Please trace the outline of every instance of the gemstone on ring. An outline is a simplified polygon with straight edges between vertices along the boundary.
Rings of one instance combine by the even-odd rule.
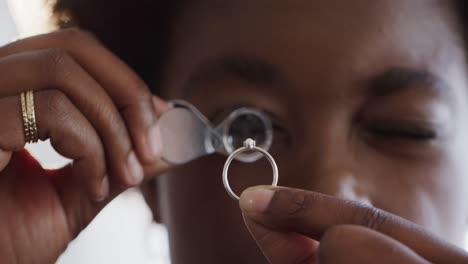
[[[255,140],[251,139],[252,138],[247,138],[249,139],[245,140],[243,145],[245,145],[243,146],[249,149],[253,149],[256,145],[256,144]]]
[[[257,151],[263,154],[271,164],[273,171],[273,177],[272,186],[277,186],[278,182],[278,169],[275,161],[271,155],[265,150],[261,148],[256,146],[256,142],[250,138],[245,140],[242,147],[236,150],[230,154],[226,161],[224,165],[222,176],[224,186],[229,195],[235,200],[239,200],[241,198],[236,194],[234,193],[230,186],[228,179],[228,173],[229,167],[234,158],[239,154],[245,151]]]

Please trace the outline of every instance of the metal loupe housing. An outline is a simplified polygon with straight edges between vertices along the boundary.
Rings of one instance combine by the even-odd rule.
[[[177,100],[170,102],[171,109],[162,115],[158,121],[158,128],[162,138],[163,149],[162,158],[167,162],[174,164],[183,164],[195,159],[208,155],[216,153],[228,155],[243,145],[244,140],[248,138],[254,139],[259,147],[268,151],[271,146],[273,139],[273,132],[271,120],[268,116],[258,109],[246,107],[242,107],[234,110],[218,125],[215,128],[211,123],[199,110],[189,103],[181,100]],[[244,162],[254,162],[263,156],[257,152],[244,152],[235,159]]]

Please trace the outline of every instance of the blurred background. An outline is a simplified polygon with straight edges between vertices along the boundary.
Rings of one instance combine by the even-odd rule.
[[[151,213],[138,190],[129,190],[118,197],[105,208],[85,231],[74,241],[70,244],[67,250],[60,258],[57,263],[62,264],[80,264],[85,263],[92,264],[97,263],[104,264],[108,263],[125,264],[129,263],[136,264],[166,264],[170,263],[168,249],[167,234],[164,227],[153,222]],[[0,46],[16,39],[45,32],[50,29],[46,1],[42,0],[0,0]],[[48,142],[45,142],[28,146],[29,151],[47,168],[55,168],[62,167],[68,161],[55,153]]]
[[[58,261],[59,264],[98,263],[127,263],[144,264],[148,263],[165,264],[170,264],[167,237],[167,233],[164,227],[153,222],[151,213],[138,190],[129,190],[118,197],[105,208],[85,231],[74,241],[70,244],[67,250]],[[45,32],[50,30],[48,7],[45,0],[0,0],[0,46],[17,39]],[[46,168],[57,168],[62,166],[68,161],[55,153],[47,141],[27,147],[32,152]],[[468,250],[468,233],[466,246]]]

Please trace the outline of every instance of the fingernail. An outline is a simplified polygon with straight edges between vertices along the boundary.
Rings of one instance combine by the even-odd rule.
[[[247,189],[241,194],[240,205],[241,209],[246,212],[253,213],[263,213],[266,211],[275,192],[274,190],[260,187],[252,187]]]
[[[138,160],[134,151],[131,151],[128,157],[128,183],[132,185],[136,185],[140,183],[143,179],[144,175],[143,174],[143,170]]]
[[[152,98],[153,106],[157,114],[160,115],[166,111],[169,110],[169,106],[168,103],[156,96],[153,96]]]
[[[100,186],[99,195],[97,199],[98,202],[101,202],[107,198],[109,194],[109,180],[107,175],[105,175],[101,182]]]
[[[162,142],[159,128],[157,125],[153,125],[149,130],[148,132],[147,139],[149,151],[150,154],[151,152],[151,160],[155,160],[159,158],[162,152]]]

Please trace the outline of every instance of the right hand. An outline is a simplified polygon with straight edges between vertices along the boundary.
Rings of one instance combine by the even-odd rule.
[[[166,169],[167,165],[159,160],[160,146],[154,127],[158,116],[167,109],[167,104],[153,95],[142,80],[118,58],[106,49],[90,34],[77,29],[71,29],[20,40],[0,48],[0,238],[0,258],[3,263],[53,263],[65,249],[70,241],[81,232],[110,200],[125,189],[140,184],[146,175],[156,176]],[[42,141],[50,138],[53,148],[62,155],[74,161],[60,170],[44,170],[24,149],[25,141],[21,111],[20,94],[28,90],[34,90],[36,115],[39,137]]]

